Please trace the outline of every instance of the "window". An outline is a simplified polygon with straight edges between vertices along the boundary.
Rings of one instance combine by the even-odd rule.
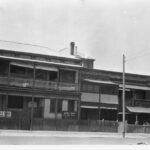
[[[58,100],[57,105],[57,112],[60,113],[62,112],[62,100]]]
[[[23,102],[24,100],[22,96],[8,96],[8,101],[7,108],[18,109],[22,109],[23,107]]]
[[[10,65],[10,73],[15,74],[15,76],[18,75],[23,77],[32,78],[33,76],[33,69],[29,68],[23,67],[12,65]]]
[[[52,81],[57,81],[57,72],[54,71],[50,71],[49,80]]]
[[[73,83],[75,83],[75,78],[76,72],[75,71],[65,70],[60,70],[60,82]]]
[[[82,91],[85,92],[98,93],[99,93],[99,85],[95,84],[91,84],[83,83],[82,87]]]
[[[25,73],[25,68],[23,67],[18,66],[10,65],[10,72],[12,73],[24,75]]]
[[[56,102],[56,100],[55,99],[51,99],[50,102],[50,112],[53,113],[55,112]]]
[[[107,85],[101,85],[100,87],[100,91],[103,95],[104,94],[117,95],[117,88],[113,86]]]
[[[74,101],[70,100],[69,102],[68,100],[68,111],[70,112],[74,112]]]
[[[0,61],[0,69],[1,67],[0,75],[7,75],[8,73],[8,66],[9,66],[7,61],[1,60]]]
[[[37,71],[36,69],[35,77],[36,79],[43,80],[48,80],[48,71],[38,69]]]
[[[136,93],[136,99],[145,99],[146,97],[146,93],[144,92],[146,91],[138,90],[134,93]]]

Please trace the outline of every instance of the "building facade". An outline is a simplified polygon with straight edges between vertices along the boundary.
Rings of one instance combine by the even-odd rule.
[[[65,122],[74,121],[69,123],[77,124],[81,120],[97,120],[122,121],[122,73],[101,70],[97,70],[93,68],[94,59],[90,58],[86,58],[78,55],[75,50],[75,44],[71,42],[68,55],[63,55],[59,53],[56,53],[45,47],[39,47],[39,46],[1,41],[0,44],[0,116],[0,128],[29,130],[30,129],[43,129],[54,130],[53,126],[60,125],[59,120],[64,121],[61,126],[65,128]],[[150,122],[150,76],[137,75],[133,74],[126,74],[126,119],[129,124],[142,124],[146,122]]]

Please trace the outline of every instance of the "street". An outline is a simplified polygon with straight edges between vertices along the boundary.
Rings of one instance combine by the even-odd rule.
[[[120,133],[114,133],[94,132],[73,132],[67,131],[69,132],[61,131],[21,131],[15,130],[17,131],[9,130],[0,130],[0,145],[149,145],[150,143],[150,135],[148,134],[139,134],[135,133],[131,134],[131,133],[126,134],[126,138],[124,139],[122,138],[122,134]]]

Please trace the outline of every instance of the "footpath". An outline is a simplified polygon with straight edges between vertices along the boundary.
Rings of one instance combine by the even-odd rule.
[[[35,131],[19,130],[0,130],[0,134],[1,138],[3,136],[37,136],[41,137],[39,136],[52,137],[72,137],[87,138],[85,137],[89,138],[94,137],[96,138],[101,137],[106,138],[104,137],[117,138],[122,138],[122,133],[118,133],[104,132],[79,132],[63,131],[37,131],[33,130]],[[150,138],[150,134],[136,133],[126,133],[126,138]]]

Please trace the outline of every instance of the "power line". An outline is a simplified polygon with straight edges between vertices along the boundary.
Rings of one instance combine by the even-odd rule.
[[[15,41],[4,40],[0,40],[1,42],[5,42],[9,43],[7,42],[12,43],[24,45],[28,45],[38,47],[44,48],[54,51],[56,50],[51,49],[48,47],[34,44],[26,43]]]

